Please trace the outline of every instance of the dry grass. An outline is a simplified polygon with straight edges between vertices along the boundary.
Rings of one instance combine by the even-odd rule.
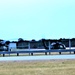
[[[75,75],[75,60],[52,60],[48,61],[33,61],[35,62],[29,61],[21,61],[7,62],[0,62],[0,75]]]

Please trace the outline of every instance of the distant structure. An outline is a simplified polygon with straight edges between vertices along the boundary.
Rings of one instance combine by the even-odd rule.
[[[18,41],[11,41],[13,42],[7,41],[0,39],[0,50],[3,50],[5,47],[8,51],[9,50],[13,48],[22,49],[32,48],[30,49],[43,49],[44,48],[42,40],[44,39],[41,39],[37,41],[35,39],[29,40],[25,40],[21,38],[19,38]],[[50,43],[58,41],[62,43],[67,47],[75,47],[75,38],[69,39],[61,38],[59,39],[46,39],[49,40],[53,40],[51,41],[50,42]],[[49,43],[48,42],[48,44],[49,44]]]

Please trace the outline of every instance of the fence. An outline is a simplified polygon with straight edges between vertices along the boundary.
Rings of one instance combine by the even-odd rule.
[[[5,54],[10,54],[8,55],[13,54],[17,54],[18,57],[20,53],[30,53],[28,54],[33,55],[35,53],[45,53],[46,56],[48,52],[50,54],[52,52],[59,52],[60,55],[62,52],[74,52],[75,55],[75,49],[66,49],[58,50],[60,49],[56,49],[54,50],[34,50],[22,51],[1,51],[0,54],[4,54],[3,55],[4,58]]]
[[[36,50],[30,49],[30,43],[28,43],[28,50],[26,51],[27,50],[22,51],[18,51],[14,50],[16,51],[11,51],[10,49],[7,51],[3,50],[5,51],[0,51],[0,54],[4,55],[3,56],[3,58],[6,54],[10,54],[8,55],[13,54],[17,54],[18,57],[20,53],[29,53],[29,55],[33,55],[35,53],[45,53],[46,56],[48,52],[50,54],[52,52],[59,52],[60,55],[62,52],[71,52],[69,53],[74,52],[75,55],[75,49],[71,49],[71,40],[69,40],[69,49],[52,49],[51,51],[50,46],[50,41],[49,44],[49,50],[45,50],[39,49],[41,50]]]

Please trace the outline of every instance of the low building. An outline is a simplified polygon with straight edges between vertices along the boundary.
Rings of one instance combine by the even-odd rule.
[[[10,42],[8,46],[8,51],[12,51],[10,50],[15,49],[17,48],[17,42]]]

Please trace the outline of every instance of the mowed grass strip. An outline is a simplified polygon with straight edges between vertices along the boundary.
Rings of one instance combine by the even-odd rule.
[[[0,62],[0,75],[75,75],[75,60],[51,60],[49,61],[21,61],[7,62]]]

